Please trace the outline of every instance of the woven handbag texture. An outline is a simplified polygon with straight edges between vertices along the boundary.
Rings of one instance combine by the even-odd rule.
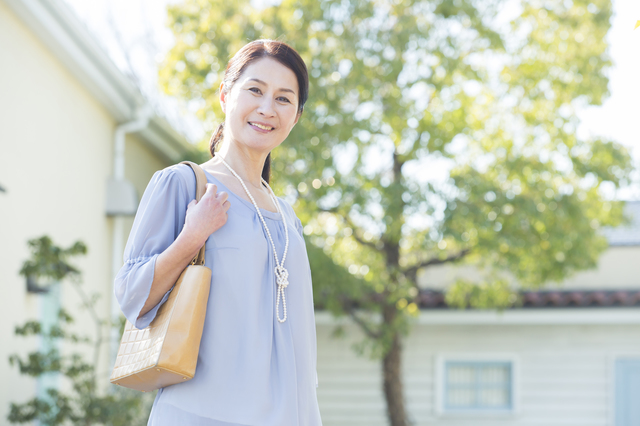
[[[136,329],[128,320],[126,323],[112,377],[123,377],[131,374],[135,372],[142,371],[157,365],[165,338],[170,318],[171,308],[175,300],[168,300],[175,297],[173,291],[166,303],[159,310],[157,316],[148,328],[140,330]]]
[[[207,266],[191,265],[184,270],[167,300],[159,309],[155,318],[147,328],[139,330],[127,321],[111,378],[111,383],[138,390],[149,391],[188,380],[194,377],[210,288],[211,271]]]

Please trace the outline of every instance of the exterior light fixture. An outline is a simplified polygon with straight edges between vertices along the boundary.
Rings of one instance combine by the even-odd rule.
[[[45,294],[49,292],[50,288],[50,284],[44,284],[38,283],[36,279],[32,275],[28,275],[26,279],[26,288],[28,293],[41,294]]]

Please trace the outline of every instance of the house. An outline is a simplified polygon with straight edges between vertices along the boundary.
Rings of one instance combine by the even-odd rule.
[[[0,374],[4,383],[0,388],[0,424],[6,424],[9,402],[24,402],[41,392],[44,384],[19,374],[16,367],[9,367],[8,358],[11,353],[25,354],[43,344],[37,340],[14,337],[14,327],[30,319],[50,321],[60,303],[74,311],[78,333],[90,335],[94,334],[94,326],[87,313],[79,309],[80,299],[69,285],[53,286],[47,295],[28,292],[25,280],[18,272],[30,255],[26,240],[48,234],[56,244],[67,247],[79,239],[88,246],[88,254],[74,262],[82,272],[85,292],[100,294],[97,309],[101,318],[109,318],[117,309],[112,300],[112,285],[114,274],[121,265],[123,251],[138,201],[153,173],[182,159],[191,148],[190,142],[158,111],[148,106],[148,101],[126,75],[117,68],[89,31],[78,20],[65,4],[58,0],[0,0],[0,133],[0,266],[3,295],[0,301]],[[105,345],[98,371],[106,378],[111,368],[108,345]]]
[[[615,426],[640,425],[640,202],[629,202],[626,207],[633,220],[631,225],[605,231],[610,246],[600,258],[596,269],[579,273],[559,285],[547,286],[544,290],[524,293],[522,306],[502,312],[449,309],[444,302],[443,291],[460,276],[470,276],[467,268],[446,265],[431,269],[420,277],[420,313],[409,336],[404,340],[403,377],[407,410],[415,425],[496,426],[536,425]],[[331,338],[331,333],[338,321],[325,312],[317,312],[319,402],[325,426],[359,425],[366,426],[387,425],[381,382],[381,363],[356,356],[349,346],[363,336],[355,325],[344,319],[347,335],[342,339]]]

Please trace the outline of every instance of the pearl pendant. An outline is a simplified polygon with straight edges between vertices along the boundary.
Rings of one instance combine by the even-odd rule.
[[[279,265],[275,267],[275,274],[277,278],[277,284],[282,287],[285,288],[289,285],[288,278],[288,270],[281,265]]]

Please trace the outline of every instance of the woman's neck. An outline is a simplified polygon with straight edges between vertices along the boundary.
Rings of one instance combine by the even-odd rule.
[[[256,188],[262,188],[261,178],[264,165],[268,153],[260,153],[253,150],[239,148],[238,144],[225,140],[220,150],[216,155],[216,157],[220,156],[242,179],[248,185],[254,186]]]

